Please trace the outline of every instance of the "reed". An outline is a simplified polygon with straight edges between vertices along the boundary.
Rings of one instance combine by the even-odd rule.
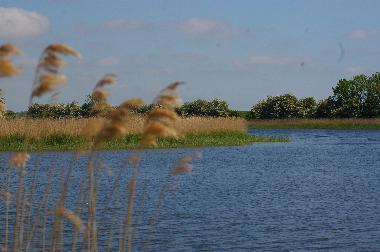
[[[10,154],[9,166],[14,168],[6,170],[7,178],[13,176],[16,186],[10,187],[8,178],[5,185],[0,184],[0,203],[5,206],[4,224],[0,224],[0,232],[5,227],[5,236],[0,238],[0,251],[6,251],[87,251],[94,252],[102,250],[98,239],[107,240],[107,251],[134,251],[135,226],[140,224],[141,216],[141,201],[144,197],[144,190],[141,197],[136,194],[139,181],[141,154],[144,149],[156,146],[181,144],[187,147],[184,136],[189,136],[196,145],[200,135],[204,134],[209,142],[215,141],[215,136],[226,136],[235,141],[241,137],[246,141],[246,121],[241,119],[213,118],[180,118],[174,111],[181,101],[176,89],[185,82],[177,81],[170,84],[161,91],[154,100],[155,107],[144,117],[133,114],[132,108],[143,103],[141,99],[135,98],[124,102],[103,117],[84,119],[43,119],[21,118],[0,120],[0,145],[9,143],[10,149],[19,151]],[[78,153],[86,156],[87,168],[84,176],[80,177],[80,190],[73,189],[73,170],[77,168],[77,159],[68,160],[66,169],[57,169],[56,164],[51,164],[47,184],[38,190],[36,180],[40,166],[36,163],[32,172],[28,166],[29,157],[37,153],[28,154],[39,143],[39,150],[51,145],[59,148],[68,145],[77,151],[81,146],[86,152]],[[80,57],[78,52],[65,44],[52,44],[44,49],[38,64],[29,103],[35,98],[56,90],[66,77],[57,73],[65,64],[60,55]],[[136,149],[125,164],[119,167],[118,176],[108,182],[112,193],[99,186],[100,178],[106,173],[101,157],[97,151],[120,141],[124,145],[129,138]],[[183,156],[167,173],[164,185],[161,189],[148,225],[144,246],[144,250],[148,250],[159,210],[167,193],[177,187],[179,175],[191,173],[193,160],[200,157],[199,153]],[[115,83],[114,75],[107,74],[95,86],[92,96],[100,113],[107,105],[107,94],[105,86]],[[13,66],[7,57],[18,52],[16,47],[7,45],[0,47],[0,77],[8,77],[22,70]],[[109,195],[105,201],[99,202],[98,197],[100,193]],[[120,178],[128,174],[128,183],[122,184]],[[75,207],[67,201],[70,195],[76,202]],[[59,185],[57,191],[52,191],[53,181]],[[103,216],[99,216],[99,204],[104,208]],[[140,200],[136,213],[136,199]],[[118,204],[111,209],[112,202]],[[32,181],[31,186],[26,181]],[[128,196],[121,199],[121,195]],[[119,205],[125,201],[126,205]],[[111,169],[106,170],[111,174]],[[79,188],[77,183],[74,188]]]
[[[65,135],[75,137],[94,137],[100,129],[100,125],[104,124],[105,118],[98,118],[84,118],[80,119],[76,118],[70,119],[45,119],[23,118],[6,119],[0,120],[0,137],[19,136],[24,136],[28,138],[44,138],[53,135]],[[191,117],[187,118],[178,118],[174,123],[176,129],[178,129],[179,134],[208,134],[224,132],[246,132],[247,124],[245,120],[237,118],[218,118],[196,117]],[[147,118],[139,115],[130,114],[128,117],[128,124],[125,125],[126,134],[141,134],[143,131],[143,125]],[[160,110],[156,110],[151,116],[155,116],[163,112]],[[175,116],[174,114],[170,114],[169,117]],[[28,124],[28,128],[24,126]]]
[[[287,129],[285,128],[292,129],[380,129],[380,118],[341,118],[339,119],[286,119],[264,120],[253,120],[249,121],[249,126],[255,128],[265,128],[282,129],[280,128]]]

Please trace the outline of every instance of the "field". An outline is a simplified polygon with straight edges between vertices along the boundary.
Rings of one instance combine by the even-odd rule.
[[[249,120],[249,127],[256,128],[279,129],[380,129],[380,118],[352,118],[348,119],[285,119],[263,120]]]

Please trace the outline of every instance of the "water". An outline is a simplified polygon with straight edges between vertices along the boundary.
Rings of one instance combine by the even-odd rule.
[[[158,213],[148,251],[317,251],[321,250],[344,251],[380,251],[380,131],[308,130],[252,130],[253,134],[291,137],[291,143],[269,143],[235,147],[157,150],[147,151],[142,156],[138,188],[138,195],[145,191],[144,202],[140,205],[138,196],[136,200],[135,218],[141,211],[141,223],[136,229],[135,250],[140,252],[147,237],[147,226],[153,213]],[[128,197],[126,189],[132,168],[125,168],[124,161],[132,152],[126,151],[98,153],[103,167],[99,172],[98,214],[102,216],[105,211],[106,199],[120,170],[122,192],[117,193],[108,206],[116,213],[124,213]],[[44,153],[38,155],[34,155],[28,166],[29,174],[39,164],[38,180],[36,196],[41,195],[49,177],[53,177],[52,191],[58,191],[60,183],[56,175],[68,170],[70,164],[69,160],[75,160],[73,153]],[[164,186],[168,171],[180,156],[189,154],[195,151],[201,151],[204,158],[195,160],[193,174],[173,178],[181,184],[175,190],[167,193],[158,211],[154,211],[160,189]],[[86,159],[82,158],[72,163],[76,165],[70,178],[70,195],[65,206],[75,210],[75,204],[80,187],[80,181],[85,175]],[[109,214],[100,226],[100,232],[106,231],[122,222],[122,217],[113,222]],[[1,167],[7,167],[7,153],[1,155],[0,163]],[[50,201],[51,208],[60,195],[55,192]],[[99,244],[104,247],[108,237],[102,236]],[[119,230],[115,228],[113,235],[117,237]],[[27,176],[27,184],[31,182],[31,176]],[[0,182],[4,185],[5,177],[1,177]],[[112,166],[112,177],[108,168]],[[10,183],[16,184],[14,177]]]

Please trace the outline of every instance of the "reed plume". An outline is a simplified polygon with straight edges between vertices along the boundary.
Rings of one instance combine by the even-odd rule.
[[[9,58],[13,55],[17,55],[21,54],[21,50],[20,50],[15,46],[11,44],[4,44],[0,46],[0,77],[9,77],[22,71],[22,68],[20,67],[15,66]]]
[[[110,107],[107,102],[107,98],[109,94],[105,88],[107,86],[112,85],[116,83],[116,75],[114,74],[106,74],[98,81],[93,90],[91,94],[91,98],[93,103],[92,112],[96,115],[101,114],[105,112],[106,108]]]
[[[30,155],[26,152],[19,152],[12,154],[9,160],[10,165],[15,167],[16,168],[21,172],[25,172],[24,171],[26,164],[26,162],[30,159]]]
[[[153,146],[157,145],[157,137],[173,137],[177,138],[179,136],[178,132],[175,127],[175,123],[178,119],[178,117],[174,110],[176,107],[180,106],[181,100],[177,93],[176,94],[176,89],[179,85],[185,83],[182,81],[177,81],[170,84],[165,88],[161,91],[154,101],[155,106],[149,113],[146,120],[143,131],[143,136],[139,146],[143,147],[148,146]]]
[[[31,93],[29,102],[29,106],[31,105],[34,97],[40,97],[45,93],[54,91],[59,85],[63,84],[65,80],[65,76],[58,74],[59,69],[61,69],[64,65],[64,61],[59,56],[59,54],[67,56],[73,56],[78,58],[82,58],[80,54],[69,46],[62,44],[52,44],[45,48],[42,53],[36,69],[35,79],[33,84],[33,88]]]
[[[127,124],[130,118],[131,112],[131,108],[137,104],[137,100],[139,105],[144,101],[135,99],[131,99],[124,102],[110,113],[107,117],[106,121],[103,126],[99,133],[95,142],[95,146],[99,146],[102,143],[109,140],[119,137],[124,136],[127,132]]]
[[[66,219],[77,228],[80,232],[84,232],[85,228],[85,226],[82,221],[80,217],[76,214],[70,210],[62,207],[55,209],[54,214],[57,218],[58,217]]]

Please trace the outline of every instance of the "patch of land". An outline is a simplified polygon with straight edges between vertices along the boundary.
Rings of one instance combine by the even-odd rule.
[[[253,128],[272,129],[380,129],[380,118],[372,118],[368,119],[360,118],[352,118],[348,119],[284,119],[262,120],[249,120],[249,127]]]
[[[44,119],[18,118],[16,119],[0,120],[0,151],[67,151],[84,150],[89,148],[94,138],[104,122],[102,118],[80,119]],[[176,127],[182,137],[176,138],[165,138],[159,139],[158,144],[155,148],[203,147],[204,146],[233,146],[249,144],[256,142],[280,142],[289,141],[285,138],[267,137],[251,135],[247,133],[247,123],[244,119],[236,118],[217,118],[191,117],[189,118],[182,118],[178,120]],[[102,145],[101,149],[108,150],[131,149],[136,148],[140,140],[145,118],[136,116],[130,118],[127,129],[127,134],[123,137],[111,140]]]

